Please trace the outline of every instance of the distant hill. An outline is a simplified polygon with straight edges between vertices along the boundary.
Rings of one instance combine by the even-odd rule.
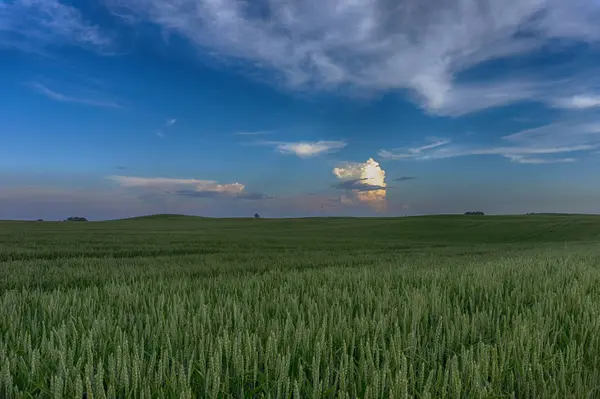
[[[246,218],[211,218],[173,214],[159,214],[111,221],[83,223],[53,222],[44,223],[28,222],[0,222],[0,236],[25,237],[33,231],[48,232],[55,228],[57,237],[73,235],[89,240],[100,231],[109,234],[142,235],[146,238],[157,235],[156,243],[161,242],[161,237],[169,237],[171,245],[175,242],[198,244],[197,239],[201,234],[204,240],[209,236],[217,242],[229,242],[252,248],[299,248],[307,244],[314,245],[340,246],[346,248],[377,248],[384,252],[399,248],[434,247],[458,245],[495,244],[533,245],[539,243],[559,243],[563,245],[576,242],[600,242],[600,216],[584,215],[526,215],[466,217],[462,215],[448,215],[384,218],[344,218],[262,219],[258,221],[250,216]],[[166,253],[172,252],[173,247],[164,246]],[[212,251],[209,244],[202,251]],[[188,250],[186,245],[181,244],[184,252]]]
[[[128,218],[118,219],[116,220],[123,221],[141,221],[145,220],[154,221],[161,221],[172,220],[179,221],[183,219],[210,219],[202,216],[196,216],[180,214],[152,214],[154,215],[149,215],[133,217]]]
[[[528,213],[525,215],[530,216],[535,216],[533,215],[540,216],[593,216],[593,214],[583,214],[563,213]]]

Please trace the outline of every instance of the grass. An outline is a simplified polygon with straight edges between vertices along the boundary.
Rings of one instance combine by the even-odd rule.
[[[288,220],[227,220],[161,215],[118,221],[81,223],[37,222],[0,222],[0,397],[175,398],[197,397],[346,398],[512,398],[600,398],[600,216],[538,215],[511,217],[479,217],[445,216],[390,219],[323,218]]]

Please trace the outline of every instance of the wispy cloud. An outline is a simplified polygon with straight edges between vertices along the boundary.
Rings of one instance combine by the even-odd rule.
[[[516,163],[527,164],[538,164],[559,163],[568,163],[575,162],[577,158],[545,158],[527,157],[520,155],[509,154],[507,155],[503,155],[507,158]]]
[[[311,142],[307,141],[291,142],[263,141],[254,144],[271,146],[275,147],[277,151],[283,154],[292,154],[302,158],[307,158],[329,153],[337,152],[347,146],[346,141],[317,141]]]
[[[576,95],[571,97],[558,99],[559,100],[554,101],[553,105],[558,108],[575,109],[586,109],[600,107],[600,95]]]
[[[179,196],[198,198],[217,198],[224,199],[257,200],[273,198],[265,194],[253,192],[247,192],[245,185],[237,182],[231,183],[222,183],[212,180],[187,179],[155,177],[115,176],[109,176],[108,179],[113,181],[124,187],[138,189],[145,189],[153,191],[160,191]]]
[[[66,2],[62,2],[58,0],[14,0],[0,4],[0,32],[4,37],[0,45],[18,48],[27,51],[35,51],[40,48],[55,45],[73,45],[93,49],[100,52],[106,52],[113,45],[113,38],[98,27],[85,19],[80,11]]]
[[[216,182],[212,180],[186,179],[155,177],[145,177],[125,176],[116,175],[107,177],[107,179],[112,180],[124,187],[142,187],[163,188],[167,188],[177,186],[201,186],[215,184]]]
[[[370,183],[368,178],[362,178],[358,179],[355,179],[343,181],[332,186],[335,188],[347,190],[368,191],[386,190],[388,187]]]
[[[400,177],[393,180],[396,181],[400,181],[398,182],[414,180],[416,179],[416,177],[410,176],[402,176],[404,177]]]
[[[593,115],[584,119],[559,121],[554,123],[514,133],[503,137],[504,141],[511,143],[525,145],[531,147],[538,147],[542,146],[549,147],[567,147],[590,146],[597,146],[600,142],[600,122],[597,121]]]
[[[351,86],[359,90],[374,91],[412,90],[416,101],[428,111],[448,115],[460,114],[528,99],[540,101],[550,98],[548,90],[555,94],[552,83],[538,74],[532,84],[531,77],[517,77],[485,85],[460,81],[456,78],[459,73],[488,61],[532,52],[557,39],[594,43],[600,41],[600,6],[596,0],[481,0],[477,1],[407,0],[399,3],[386,0],[344,1],[325,2],[318,0],[267,0],[259,2],[248,0],[111,0],[113,11],[122,16],[133,16],[136,21],[150,21],[171,32],[177,33],[202,49],[209,49],[216,54],[244,60],[263,69],[277,71],[288,87],[325,89]]]
[[[382,150],[379,153],[380,156],[385,159],[397,160],[406,159],[418,159],[423,157],[433,149],[443,146],[450,143],[451,141],[447,139],[437,139],[437,140],[419,147],[410,148],[406,149],[397,149],[392,151]]]
[[[495,155],[502,156],[514,162],[526,164],[563,163],[576,161],[575,157],[557,158],[552,156],[562,154],[584,152],[600,148],[600,124],[595,122],[578,121],[576,122],[559,122],[537,128],[525,130],[502,137],[502,144],[496,145],[456,144],[448,140],[439,141],[414,149],[381,150],[379,154],[383,159],[392,160],[428,160],[477,155]],[[541,154],[547,157],[540,158]]]
[[[334,168],[332,172],[341,182],[335,185],[336,188],[347,190],[347,195],[340,198],[341,203],[348,205],[359,203],[366,204],[379,211],[384,211],[387,207],[386,191],[388,187],[385,181],[385,172],[381,167],[378,162],[371,158],[363,163],[347,163]]]
[[[178,121],[177,119],[173,118],[168,120],[167,120],[164,125],[164,129],[160,129],[155,132],[156,136],[160,138],[163,138],[167,136],[166,131],[170,130]]]
[[[269,135],[275,133],[272,131],[264,130],[266,131],[243,131],[235,132],[235,135],[244,136],[254,136]]]
[[[57,91],[53,90],[42,84],[37,82],[32,82],[27,84],[30,88],[43,95],[53,100],[61,102],[75,103],[92,106],[99,107],[123,109],[123,105],[112,101],[101,100],[90,98],[73,96],[64,94]]]
[[[176,195],[188,197],[193,198],[203,198],[226,199],[231,199],[253,201],[259,200],[272,199],[273,197],[260,193],[233,192],[222,191],[218,191],[206,189],[207,190],[179,190],[175,192]]]

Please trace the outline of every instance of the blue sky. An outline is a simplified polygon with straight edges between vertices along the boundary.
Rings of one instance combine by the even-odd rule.
[[[596,0],[454,0],[333,0],[329,2],[282,0],[0,0],[0,218],[60,219],[72,216],[106,219],[154,213],[181,213],[211,216],[247,216],[257,212],[270,217],[339,215],[382,216],[452,213],[478,209],[491,214],[537,212],[600,213],[600,26],[600,3]]]

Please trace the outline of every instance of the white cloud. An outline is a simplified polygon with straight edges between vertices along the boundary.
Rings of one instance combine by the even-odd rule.
[[[523,144],[528,146],[567,147],[586,146],[590,145],[594,146],[600,144],[600,123],[592,118],[572,121],[563,121],[550,124],[535,128],[525,130],[502,137],[507,142],[512,143]]]
[[[347,143],[343,141],[318,141],[314,142],[302,141],[300,142],[263,142],[258,144],[267,145],[273,145],[280,152],[284,154],[292,154],[302,158],[306,158],[338,151],[343,148],[346,147]]]
[[[115,102],[99,100],[90,98],[78,97],[66,95],[50,89],[46,86],[40,83],[34,82],[27,85],[37,92],[44,95],[49,98],[56,101],[64,102],[75,103],[93,106],[97,107],[116,108],[123,108],[123,106]]]
[[[217,184],[199,185],[197,188],[198,191],[211,191],[219,193],[234,194],[239,194],[244,191],[245,187],[244,185],[236,182],[237,183],[225,184]]]
[[[548,98],[546,90],[554,90],[550,82],[542,80],[530,82],[531,77],[500,80],[493,84],[457,83],[455,75],[483,62],[509,56],[522,55],[540,48],[554,39],[594,42],[600,41],[600,29],[596,21],[600,19],[600,4],[595,0],[454,0],[405,0],[398,2],[383,0],[321,1],[267,0],[111,0],[112,8],[117,15],[134,16],[137,21],[149,20],[167,31],[179,34],[202,50],[247,61],[258,68],[277,71],[289,88],[329,88],[349,86],[368,91],[410,89],[424,108],[431,112],[454,115],[528,99],[544,101]]]
[[[379,163],[372,158],[363,163],[348,163],[340,166],[333,169],[333,173],[342,183],[337,187],[347,190],[348,196],[342,196],[341,201],[344,204],[354,204],[355,202],[367,204],[377,210],[385,210],[387,206],[386,193],[385,171],[380,167]]]
[[[43,47],[49,45],[76,45],[103,51],[107,50],[112,44],[112,38],[96,26],[86,21],[79,10],[58,0],[16,0],[11,2],[0,4],[0,32],[5,36],[0,45],[21,48],[28,51],[33,51],[38,47]]]
[[[428,151],[445,145],[450,143],[451,141],[447,139],[440,140],[436,140],[428,144],[421,146],[422,147],[409,148],[405,150],[392,150],[394,151],[381,150],[379,153],[380,156],[385,159],[395,160],[408,159],[418,159],[426,155]]]
[[[224,184],[211,180],[186,179],[155,177],[148,178],[144,177],[122,176],[110,176],[106,178],[114,181],[123,187],[138,189],[148,189],[152,191],[161,191],[180,196],[192,198],[236,199],[243,200],[259,200],[272,198],[264,194],[253,192],[247,192],[245,185],[237,182]]]
[[[519,155],[510,155],[503,155],[512,161],[512,162],[524,164],[537,164],[560,163],[569,163],[577,161],[575,158],[535,158],[526,157]]]
[[[388,160],[425,160],[440,159],[474,155],[494,155],[503,156],[514,162],[533,164],[564,162],[573,162],[577,159],[573,157],[563,158],[556,158],[550,157],[542,158],[530,157],[536,155],[543,155],[550,156],[554,155],[590,151],[600,147],[600,123],[583,121],[560,122],[532,129],[528,129],[523,131],[502,137],[503,143],[499,145],[452,144],[449,140],[438,141],[415,149],[405,149],[383,150],[379,151],[379,156]]]
[[[553,105],[558,108],[575,109],[586,109],[591,108],[600,107],[600,96],[596,95],[577,95],[570,97],[566,98],[562,98],[555,101]]]
[[[204,186],[217,184],[216,182],[211,180],[185,179],[168,178],[158,177],[144,178],[146,177],[120,176],[109,176],[108,179],[112,180],[124,187],[140,187],[167,188],[177,186]]]
[[[166,124],[167,126],[171,126],[177,123],[177,119],[173,118],[173,119],[168,120]]]

